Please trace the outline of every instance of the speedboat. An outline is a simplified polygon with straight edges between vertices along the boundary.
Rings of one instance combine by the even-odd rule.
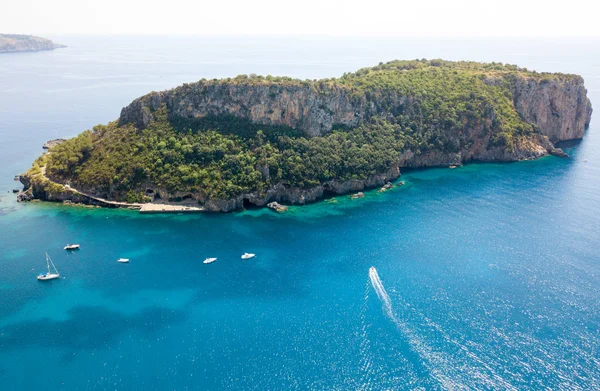
[[[116,262],[121,263],[129,263],[130,261],[130,260],[125,258],[121,258]]]
[[[255,257],[257,255],[249,253],[244,253],[241,257],[241,259],[245,260],[247,259],[251,259]]]
[[[67,244],[64,248],[64,250],[73,250],[81,248],[79,244]]]
[[[205,264],[209,264],[214,262],[218,259],[216,258],[207,258],[202,262]]]
[[[56,268],[48,254],[46,253],[47,268],[47,272],[45,273],[40,273],[37,277],[38,280],[42,281],[55,279],[60,277],[60,276]],[[52,267],[53,271],[50,271]]]

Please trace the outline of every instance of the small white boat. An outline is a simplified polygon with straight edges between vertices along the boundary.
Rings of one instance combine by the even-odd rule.
[[[56,268],[48,254],[47,252],[46,254],[47,268],[47,273],[42,273],[36,277],[38,280],[42,281],[55,279],[60,277],[59,273]],[[53,271],[52,273],[51,268],[52,266]]]
[[[216,258],[207,258],[202,262],[205,264],[209,264],[214,262],[218,259]]]
[[[255,257],[257,255],[249,253],[244,253],[241,257],[241,259],[245,260],[247,259],[251,259]]]
[[[121,263],[129,263],[130,261],[130,260],[125,258],[121,258],[116,262]]]
[[[67,244],[64,248],[64,250],[73,250],[81,248],[79,244]]]

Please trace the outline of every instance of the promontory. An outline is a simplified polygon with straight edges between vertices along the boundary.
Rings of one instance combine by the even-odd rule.
[[[516,66],[498,63],[452,62],[441,60],[414,60],[383,63],[335,78],[316,80],[301,80],[284,77],[241,75],[234,78],[202,80],[165,91],[149,93],[123,108],[118,119],[106,125],[99,125],[53,147],[36,161],[31,169],[20,177],[26,191],[19,197],[24,200],[34,198],[53,201],[92,202],[89,196],[116,201],[194,204],[210,211],[230,211],[254,205],[263,206],[273,201],[284,204],[304,204],[332,194],[342,194],[382,185],[397,178],[404,167],[454,166],[475,161],[494,161],[509,162],[536,158],[549,154],[563,155],[556,142],[582,138],[591,118],[592,110],[582,77],[570,74],[540,73]]]
[[[66,46],[55,43],[48,39],[30,35],[10,34],[0,34],[0,53],[21,52],[29,52],[47,50],[52,50],[58,48],[64,48]]]

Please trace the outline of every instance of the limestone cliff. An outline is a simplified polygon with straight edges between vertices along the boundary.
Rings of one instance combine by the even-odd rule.
[[[547,136],[552,143],[582,138],[585,130],[590,123],[592,111],[591,103],[587,96],[583,78],[577,76],[575,77],[536,80],[530,77],[522,77],[516,78],[513,88],[515,106],[518,112],[526,121],[536,125],[540,133]]]
[[[358,94],[349,87],[297,81],[289,86],[267,81],[257,84],[221,81],[202,81],[182,86],[172,90],[151,93],[135,100],[129,105],[122,109],[119,121],[120,125],[132,123],[139,128],[145,128],[153,119],[152,113],[163,105],[167,106],[171,119],[197,120],[210,116],[230,115],[264,125],[281,125],[301,130],[308,136],[317,136],[329,133],[336,124],[351,128],[374,115],[393,115],[375,101],[368,101],[366,95]],[[527,122],[536,126],[540,134],[545,135],[552,143],[581,138],[591,119],[592,109],[582,77],[572,75],[558,76],[552,79],[535,78],[525,74],[516,74],[510,78],[515,108],[520,116]],[[382,101],[393,101],[395,106],[410,105],[415,98],[389,91]],[[498,76],[484,79],[487,84],[500,84],[506,80]]]
[[[166,103],[172,119],[198,120],[208,116],[216,117],[229,115],[245,119],[257,124],[275,126],[281,125],[301,130],[310,136],[318,136],[330,132],[335,124],[353,127],[366,117],[366,99],[352,98],[345,88],[334,86],[318,90],[308,83],[304,84],[281,85],[275,84],[253,85],[218,83],[207,81],[201,81],[171,90],[150,94],[135,100],[121,111],[120,124],[133,123],[138,127],[146,127],[153,118],[152,113]]]

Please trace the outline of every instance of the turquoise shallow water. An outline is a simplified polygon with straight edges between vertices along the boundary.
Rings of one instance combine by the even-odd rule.
[[[381,195],[370,191],[362,201],[339,197],[338,202],[292,207],[286,215],[260,210],[224,215],[142,216],[130,211],[101,210],[40,203],[23,205],[14,202],[12,175],[26,169],[46,138],[72,135],[87,127],[116,118],[119,108],[138,94],[198,78],[252,72],[323,78],[392,58],[437,57],[511,61],[540,70],[558,70],[583,74],[593,102],[600,96],[599,47],[596,42],[414,41],[296,41],[215,39],[218,43],[196,40],[193,47],[162,40],[61,37],[70,50],[0,57],[4,71],[0,76],[0,267],[0,385],[7,390],[50,389],[80,390],[121,389],[366,389],[590,390],[600,388],[600,271],[599,240],[600,137],[593,124],[582,142],[566,145],[571,159],[548,158],[513,164],[472,164],[455,170],[437,169],[404,172],[405,186]],[[65,279],[40,284],[34,277],[44,266],[44,251],[48,251]],[[79,252],[65,253],[61,247],[75,241],[83,246]],[[253,261],[240,261],[240,254],[246,251],[259,254]],[[201,264],[210,255],[220,259],[212,265]],[[118,257],[131,257],[131,264],[116,264]],[[375,265],[379,279],[368,274]]]

